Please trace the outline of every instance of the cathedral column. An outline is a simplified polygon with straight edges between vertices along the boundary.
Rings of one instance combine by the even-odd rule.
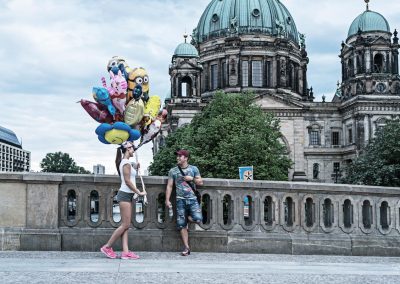
[[[357,136],[357,132],[356,134],[357,128],[357,120],[355,115],[353,115],[352,120],[352,144],[356,144]]]
[[[306,96],[307,94],[307,86],[308,88],[307,83],[307,66],[304,66],[302,70],[303,74],[302,78],[303,80],[303,96]]]
[[[342,70],[342,81],[343,83],[346,79],[345,74],[345,64],[343,58],[343,56],[341,60]]]
[[[398,59],[398,52],[397,50],[393,50],[392,52],[393,56],[393,65],[394,63],[393,69],[394,71],[392,72],[396,75],[398,75],[399,71],[398,62],[399,64]]]
[[[386,73],[390,73],[389,64],[390,56],[389,58],[389,53],[387,50],[386,55],[384,58],[385,58],[385,62],[386,64],[384,65],[385,69],[384,72]]]
[[[278,66],[277,57],[276,55],[273,59],[272,64],[272,68],[271,73],[272,71],[272,82],[271,86],[272,88],[276,88],[278,86],[277,81],[278,83]]]
[[[176,74],[174,78],[174,97],[177,97],[175,98],[179,97],[179,81],[178,74]]]
[[[373,57],[373,53],[370,49],[370,72],[373,73],[374,71],[374,62]]]
[[[295,128],[293,129],[294,147],[294,168],[293,181],[308,181],[305,170],[305,159],[304,155],[305,139],[304,134],[305,136],[305,130],[304,132],[305,126],[303,118],[298,118],[294,120],[293,127]]]
[[[364,118],[364,143],[365,141],[364,145],[367,145],[369,140],[370,134],[370,119],[369,115],[365,115]]]
[[[248,68],[249,66],[248,75],[248,85],[249,87],[253,87],[253,81],[252,83],[253,73],[252,75],[253,70],[252,65],[253,67],[252,56],[249,56],[248,61]]]

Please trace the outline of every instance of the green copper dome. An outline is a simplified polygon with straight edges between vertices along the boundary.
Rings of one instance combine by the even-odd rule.
[[[237,35],[252,34],[263,34],[275,36],[282,36],[291,40],[298,44],[299,38],[295,23],[291,15],[284,5],[278,0],[212,0],[201,17],[197,27],[194,31],[194,38],[199,43],[206,41],[213,38]]]
[[[387,21],[382,15],[378,13],[373,11],[367,10],[360,15],[353,21],[351,25],[348,33],[348,37],[350,37],[357,34],[360,28],[361,32],[371,32],[375,31],[380,32],[390,32],[390,27]]]
[[[177,46],[174,53],[174,56],[184,57],[188,57],[192,58],[195,57],[199,57],[198,51],[197,50],[194,46],[190,44],[185,42],[186,43],[182,43]]]

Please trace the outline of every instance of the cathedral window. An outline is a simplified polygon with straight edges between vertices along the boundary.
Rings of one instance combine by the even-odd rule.
[[[307,127],[308,128],[309,136],[309,145],[313,145],[313,146],[317,145],[321,145],[321,136],[322,126],[317,123],[313,123],[313,124]]]
[[[262,87],[262,77],[263,79],[262,72],[262,62],[260,61],[252,61],[252,86],[257,87]]]
[[[337,131],[333,131],[332,134],[332,145],[335,146],[340,145],[339,138],[339,132]]]
[[[310,144],[313,145],[320,145],[320,135],[319,131],[312,130],[310,133]]]
[[[244,87],[248,87],[249,83],[248,77],[249,69],[248,70],[249,66],[249,65],[248,61],[242,61],[242,86]]]
[[[214,90],[218,88],[218,65],[216,64],[212,65],[211,66],[211,89]]]
[[[348,61],[347,68],[348,76],[346,77],[352,77],[354,74],[354,64],[352,59],[349,59]]]
[[[352,144],[353,142],[353,133],[352,128],[348,128],[348,144]]]
[[[333,165],[333,171],[332,178],[334,182],[334,183],[338,183],[339,180],[342,174],[341,175],[340,162],[334,162]]]
[[[380,118],[378,119],[377,119],[375,123],[376,125],[376,131],[381,130],[386,124],[387,123],[385,118]]]
[[[383,55],[378,53],[374,57],[374,72],[377,73],[382,73],[383,71]]]

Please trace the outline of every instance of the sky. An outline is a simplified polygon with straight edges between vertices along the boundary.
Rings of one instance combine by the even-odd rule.
[[[100,77],[107,77],[106,64],[113,55],[123,56],[130,67],[143,67],[148,71],[150,79],[150,96],[157,95],[164,99],[170,89],[168,70],[175,47],[183,41],[184,32],[191,34],[210,0],[67,0],[0,0],[0,69],[2,73],[0,81],[0,125],[15,132],[25,149],[31,152],[33,171],[40,171],[40,161],[49,153],[60,151],[69,154],[78,165],[92,171],[95,164],[105,165],[107,174],[116,174],[114,159],[117,145],[106,145],[99,142],[94,131],[99,124],[90,117],[77,102],[81,99],[93,100],[91,93],[92,87],[101,85]],[[291,13],[298,30],[306,35],[307,50],[310,61],[308,68],[308,84],[313,87],[317,102],[324,94],[329,102],[335,91],[337,82],[342,76],[339,55],[342,41],[346,39],[348,30],[353,20],[366,9],[364,0],[281,0]],[[371,0],[370,9],[380,13],[388,20],[392,33],[396,27],[400,30],[400,0]],[[144,171],[152,161],[151,142],[138,150],[138,158]]]

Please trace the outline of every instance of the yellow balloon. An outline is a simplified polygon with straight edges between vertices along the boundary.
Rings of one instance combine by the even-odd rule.
[[[126,106],[124,118],[124,122],[131,126],[131,127],[135,125],[140,122],[143,117],[144,113],[144,104],[143,102],[140,98],[138,101],[134,100],[129,101],[128,105]]]
[[[129,137],[129,133],[127,131],[123,130],[115,129],[113,129],[106,132],[104,137],[106,141],[107,141],[112,144],[121,144],[126,141],[127,141]]]
[[[148,101],[145,105],[144,111],[144,115],[150,117],[150,123],[146,123],[146,125],[150,124],[152,120],[154,120],[158,114],[159,110],[161,106],[161,100],[159,96],[151,96]]]

